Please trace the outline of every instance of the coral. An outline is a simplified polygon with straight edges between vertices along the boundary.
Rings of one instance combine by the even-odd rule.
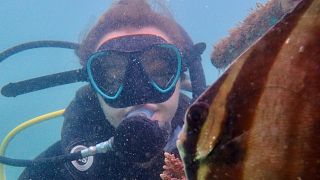
[[[164,180],[186,180],[186,177],[184,171],[184,167],[182,161],[173,154],[171,154],[167,152],[164,153],[165,159],[165,165],[163,166],[164,170],[162,174],[160,174],[161,179]]]
[[[258,39],[261,37],[287,13],[297,4],[298,0],[284,0],[280,1],[276,0],[271,0],[264,4],[257,4],[257,8],[251,12],[247,18],[236,27],[231,30],[228,37],[221,40],[213,47],[213,51],[211,55],[211,60],[214,66],[218,68],[224,68],[228,65],[243,52],[249,47]]]

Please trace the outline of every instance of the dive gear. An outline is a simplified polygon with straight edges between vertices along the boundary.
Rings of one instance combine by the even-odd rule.
[[[71,163],[77,170],[82,172],[85,171],[86,171],[92,167],[94,161],[94,157],[93,156],[89,156],[89,157],[84,158],[72,161],[71,162]],[[87,149],[87,147],[83,145],[78,145],[74,147],[73,147],[71,151],[71,153],[77,152],[82,150]]]
[[[14,137],[16,135],[23,130],[31,126],[36,124],[62,115],[65,111],[63,108],[62,110],[60,110],[49,113],[36,117],[25,122],[16,127],[8,133],[2,141],[0,147],[0,156],[4,156],[8,145],[9,143]],[[0,164],[0,178],[1,180],[5,180],[5,175],[4,166]]]
[[[48,158],[37,160],[29,160],[15,159],[9,158],[2,156],[0,156],[0,163],[7,165],[19,167],[23,167],[34,166],[42,164],[47,164],[61,162],[66,162],[75,160],[79,159],[84,158],[81,154],[81,152],[77,152],[71,154]]]
[[[2,95],[8,97],[13,97],[35,91],[66,84],[84,81],[86,81],[87,77],[85,71],[81,69],[76,69],[78,70],[73,70],[44,76],[22,81],[8,84],[2,87],[1,92]],[[0,63],[6,59],[13,55],[21,52],[27,50],[38,48],[46,48],[48,47],[72,49],[79,49],[79,44],[71,42],[62,41],[46,40],[40,41],[34,41],[21,44],[10,48],[0,53]]]
[[[7,97],[15,97],[23,94],[56,86],[72,83],[83,81],[88,81],[88,76],[85,67],[80,69],[74,70],[40,77],[13,83],[10,83],[2,87],[1,94]],[[203,91],[206,87],[203,69],[201,65],[201,55],[205,48],[205,43],[198,43],[188,49],[182,56],[183,65],[182,70],[184,71],[186,66],[189,70],[190,78],[192,86],[192,93],[193,99],[196,99]],[[73,49],[78,50],[79,44],[68,42],[46,40],[48,41],[37,41],[25,43],[8,49],[0,53],[0,63],[9,57],[15,54],[29,49],[47,47],[55,47]]]
[[[102,142],[94,146],[91,146],[87,148],[80,151],[75,152],[68,154],[54,157],[41,159],[35,160],[29,160],[15,159],[9,158],[2,156],[0,156],[0,163],[12,166],[21,167],[35,166],[38,165],[43,164],[47,164],[61,162],[75,161],[76,160],[88,157],[88,156],[92,156],[98,153],[105,153],[114,149],[112,147],[113,141],[113,137],[108,140],[109,141]]]
[[[204,51],[206,48],[206,44],[202,42],[203,43],[198,43],[193,45],[191,49],[189,49],[185,55],[182,57],[185,59],[187,66],[189,69],[190,78],[192,87],[192,95],[193,101],[197,98],[203,93],[206,88],[206,82],[203,68],[201,64],[201,55]]]
[[[113,107],[125,107],[148,103],[159,103],[165,101],[171,96],[175,89],[175,86],[179,79],[182,68],[182,64],[181,53],[174,45],[168,44],[160,37],[152,35],[131,35],[112,39],[108,41],[100,47],[98,52],[92,55],[87,62],[87,69],[89,80],[94,89],[102,96],[107,103]],[[151,45],[149,46],[140,46],[141,42]]]
[[[64,114],[64,124],[62,128],[61,140],[53,144],[36,157],[36,159],[48,158],[70,153],[76,146],[81,145],[88,147],[106,140],[115,135],[115,129],[113,129],[109,123],[106,123],[105,116],[96,97],[97,96],[93,89],[88,85],[86,85],[77,91],[76,96],[66,110]],[[94,177],[96,179],[102,179],[106,178],[111,179],[117,179],[118,177],[116,172],[123,172],[123,177],[136,177],[139,179],[149,179],[154,176],[147,175],[140,178],[142,176],[136,176],[134,172],[141,171],[140,167],[135,166],[128,169],[128,164],[132,164],[129,162],[124,162],[120,161],[120,157],[113,157],[117,153],[113,151],[103,154],[98,154],[94,156],[94,162],[88,170],[84,171],[80,171],[78,167],[74,166],[71,162],[65,163],[59,163],[43,165],[29,167],[24,170],[19,179],[26,179],[30,178],[35,179],[38,177],[49,177],[57,179],[78,179],[85,178],[89,179]],[[183,121],[184,113],[190,104],[190,97],[180,92],[179,105],[175,115],[171,123],[172,129],[168,142],[164,150],[171,153],[177,154],[178,152],[175,145],[173,134],[177,134],[176,130],[183,125]],[[152,167],[156,166],[159,171],[158,175],[162,172],[163,160],[163,154],[161,153],[156,159],[152,159],[157,165],[153,164]],[[90,163],[90,158],[88,158],[87,163]],[[79,161],[80,166],[84,164]],[[146,172],[150,172],[147,168]],[[152,178],[153,179],[157,179],[158,177]],[[104,168],[108,169],[106,172]],[[172,141],[169,145],[168,143]],[[145,163],[140,163],[144,165]]]
[[[73,70],[44,76],[30,79],[14,83],[10,83],[4,86],[1,90],[1,94],[7,97],[15,97],[19,95],[24,94],[31,92],[57,86],[62,85],[78,82],[81,82],[86,81],[86,74],[84,70],[83,69],[79,69],[77,70]]]
[[[130,162],[145,162],[149,160],[156,155],[162,152],[163,148],[165,147],[168,135],[167,131],[159,127],[158,121],[151,120],[143,116],[133,116],[125,119],[120,123],[116,130],[114,138],[113,149],[118,152],[120,157],[122,157],[123,161]]]
[[[145,118],[151,119],[154,113],[155,112],[151,110],[143,107],[136,109],[130,112],[126,115],[126,119],[127,118],[134,116],[138,116],[136,115],[147,117]]]
[[[54,48],[52,47],[58,48],[77,49],[79,48],[79,44],[71,42],[63,41],[46,40],[43,40],[39,41],[34,41],[21,44],[10,48],[0,53],[0,63],[6,59],[7,58],[13,55],[26,50],[37,48],[43,48],[47,47]]]
[[[161,129],[156,121],[152,121],[147,118],[143,116],[133,116],[123,120],[118,127],[115,132],[115,136],[106,141],[87,148],[84,148],[78,151],[74,151],[69,154],[48,158],[39,159],[35,160],[31,160],[13,159],[2,156],[0,156],[0,163],[12,166],[23,167],[40,165],[41,164],[47,164],[61,162],[75,161],[81,159],[101,153],[105,153],[111,151],[116,151],[120,153],[124,158],[128,158],[127,160],[138,162],[143,161],[147,161],[151,157],[161,151],[165,145],[167,136],[166,131]]]
[[[88,81],[88,75],[85,67],[80,69],[49,75],[18,82],[14,83],[9,83],[8,85],[2,86],[1,94],[8,97],[14,97],[23,94],[60,85],[82,81]],[[186,66],[189,70],[190,78],[192,86],[192,92],[193,100],[197,98],[203,91],[206,88],[203,70],[201,64],[201,55],[205,48],[205,43],[200,43],[192,46],[188,49],[184,50],[182,57],[183,64],[182,69],[184,71]],[[13,55],[22,51],[35,48],[48,47],[58,47],[72,49],[76,49],[80,46],[78,44],[74,43],[55,41],[36,41],[16,46],[0,53],[0,63],[4,61],[7,58]]]

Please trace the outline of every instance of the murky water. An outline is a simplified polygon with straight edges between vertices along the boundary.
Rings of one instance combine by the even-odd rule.
[[[38,40],[60,40],[76,42],[80,41],[97,20],[99,16],[110,6],[111,0],[89,1],[82,0],[56,1],[48,1],[30,0],[26,1],[10,0],[4,0],[0,2],[0,51],[21,43]],[[173,0],[167,1],[171,11],[178,22],[180,22],[191,36],[195,42],[204,42],[208,45],[203,57],[203,63],[208,85],[216,80],[219,75],[218,70],[213,67],[209,58],[213,45],[220,39],[228,34],[228,31],[247,15],[257,2],[264,2],[266,1],[245,0],[247,1],[233,0],[220,1],[204,0],[199,1],[193,0]],[[75,91],[84,83],[67,85],[44,90],[27,94],[13,98],[0,97],[0,139],[3,139],[6,134],[12,129],[21,123],[29,119],[42,114],[65,108],[74,96]],[[0,64],[0,87],[10,82],[14,82],[54,73],[75,69],[80,67],[76,57],[71,50],[52,48],[41,48],[20,53],[9,58]],[[47,147],[56,141],[60,139],[60,130],[63,118],[55,118],[57,119],[42,123],[28,129],[17,135],[9,145],[6,152],[6,156],[15,158],[32,159]],[[6,170],[7,179],[16,179],[24,168],[8,167],[7,165]]]

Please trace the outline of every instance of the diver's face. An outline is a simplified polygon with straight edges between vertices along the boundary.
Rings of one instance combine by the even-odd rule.
[[[106,117],[112,126],[117,127],[120,123],[127,115],[136,110],[141,108],[149,110],[155,113],[149,119],[158,121],[160,127],[164,127],[170,125],[178,107],[179,96],[180,92],[180,81],[178,81],[173,94],[167,101],[161,103],[153,104],[151,103],[134,106],[127,107],[123,108],[114,108],[105,103],[102,97],[98,93],[98,98],[101,106]],[[130,35],[147,34],[155,35],[161,37],[169,43],[172,43],[166,34],[156,28],[152,27],[148,27],[137,30],[135,29],[125,29],[118,31],[112,32],[105,35],[98,44],[97,49],[104,43],[111,39],[122,36]]]

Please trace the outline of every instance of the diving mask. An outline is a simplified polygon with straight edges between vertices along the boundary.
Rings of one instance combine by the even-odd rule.
[[[86,67],[90,83],[97,93],[101,95],[110,106],[118,108],[148,103],[160,103],[165,101],[170,98],[174,91],[182,70],[182,61],[181,54],[178,48],[171,44],[168,44],[165,40],[158,36],[152,35],[130,35],[112,39],[101,45],[97,52],[90,56]]]

